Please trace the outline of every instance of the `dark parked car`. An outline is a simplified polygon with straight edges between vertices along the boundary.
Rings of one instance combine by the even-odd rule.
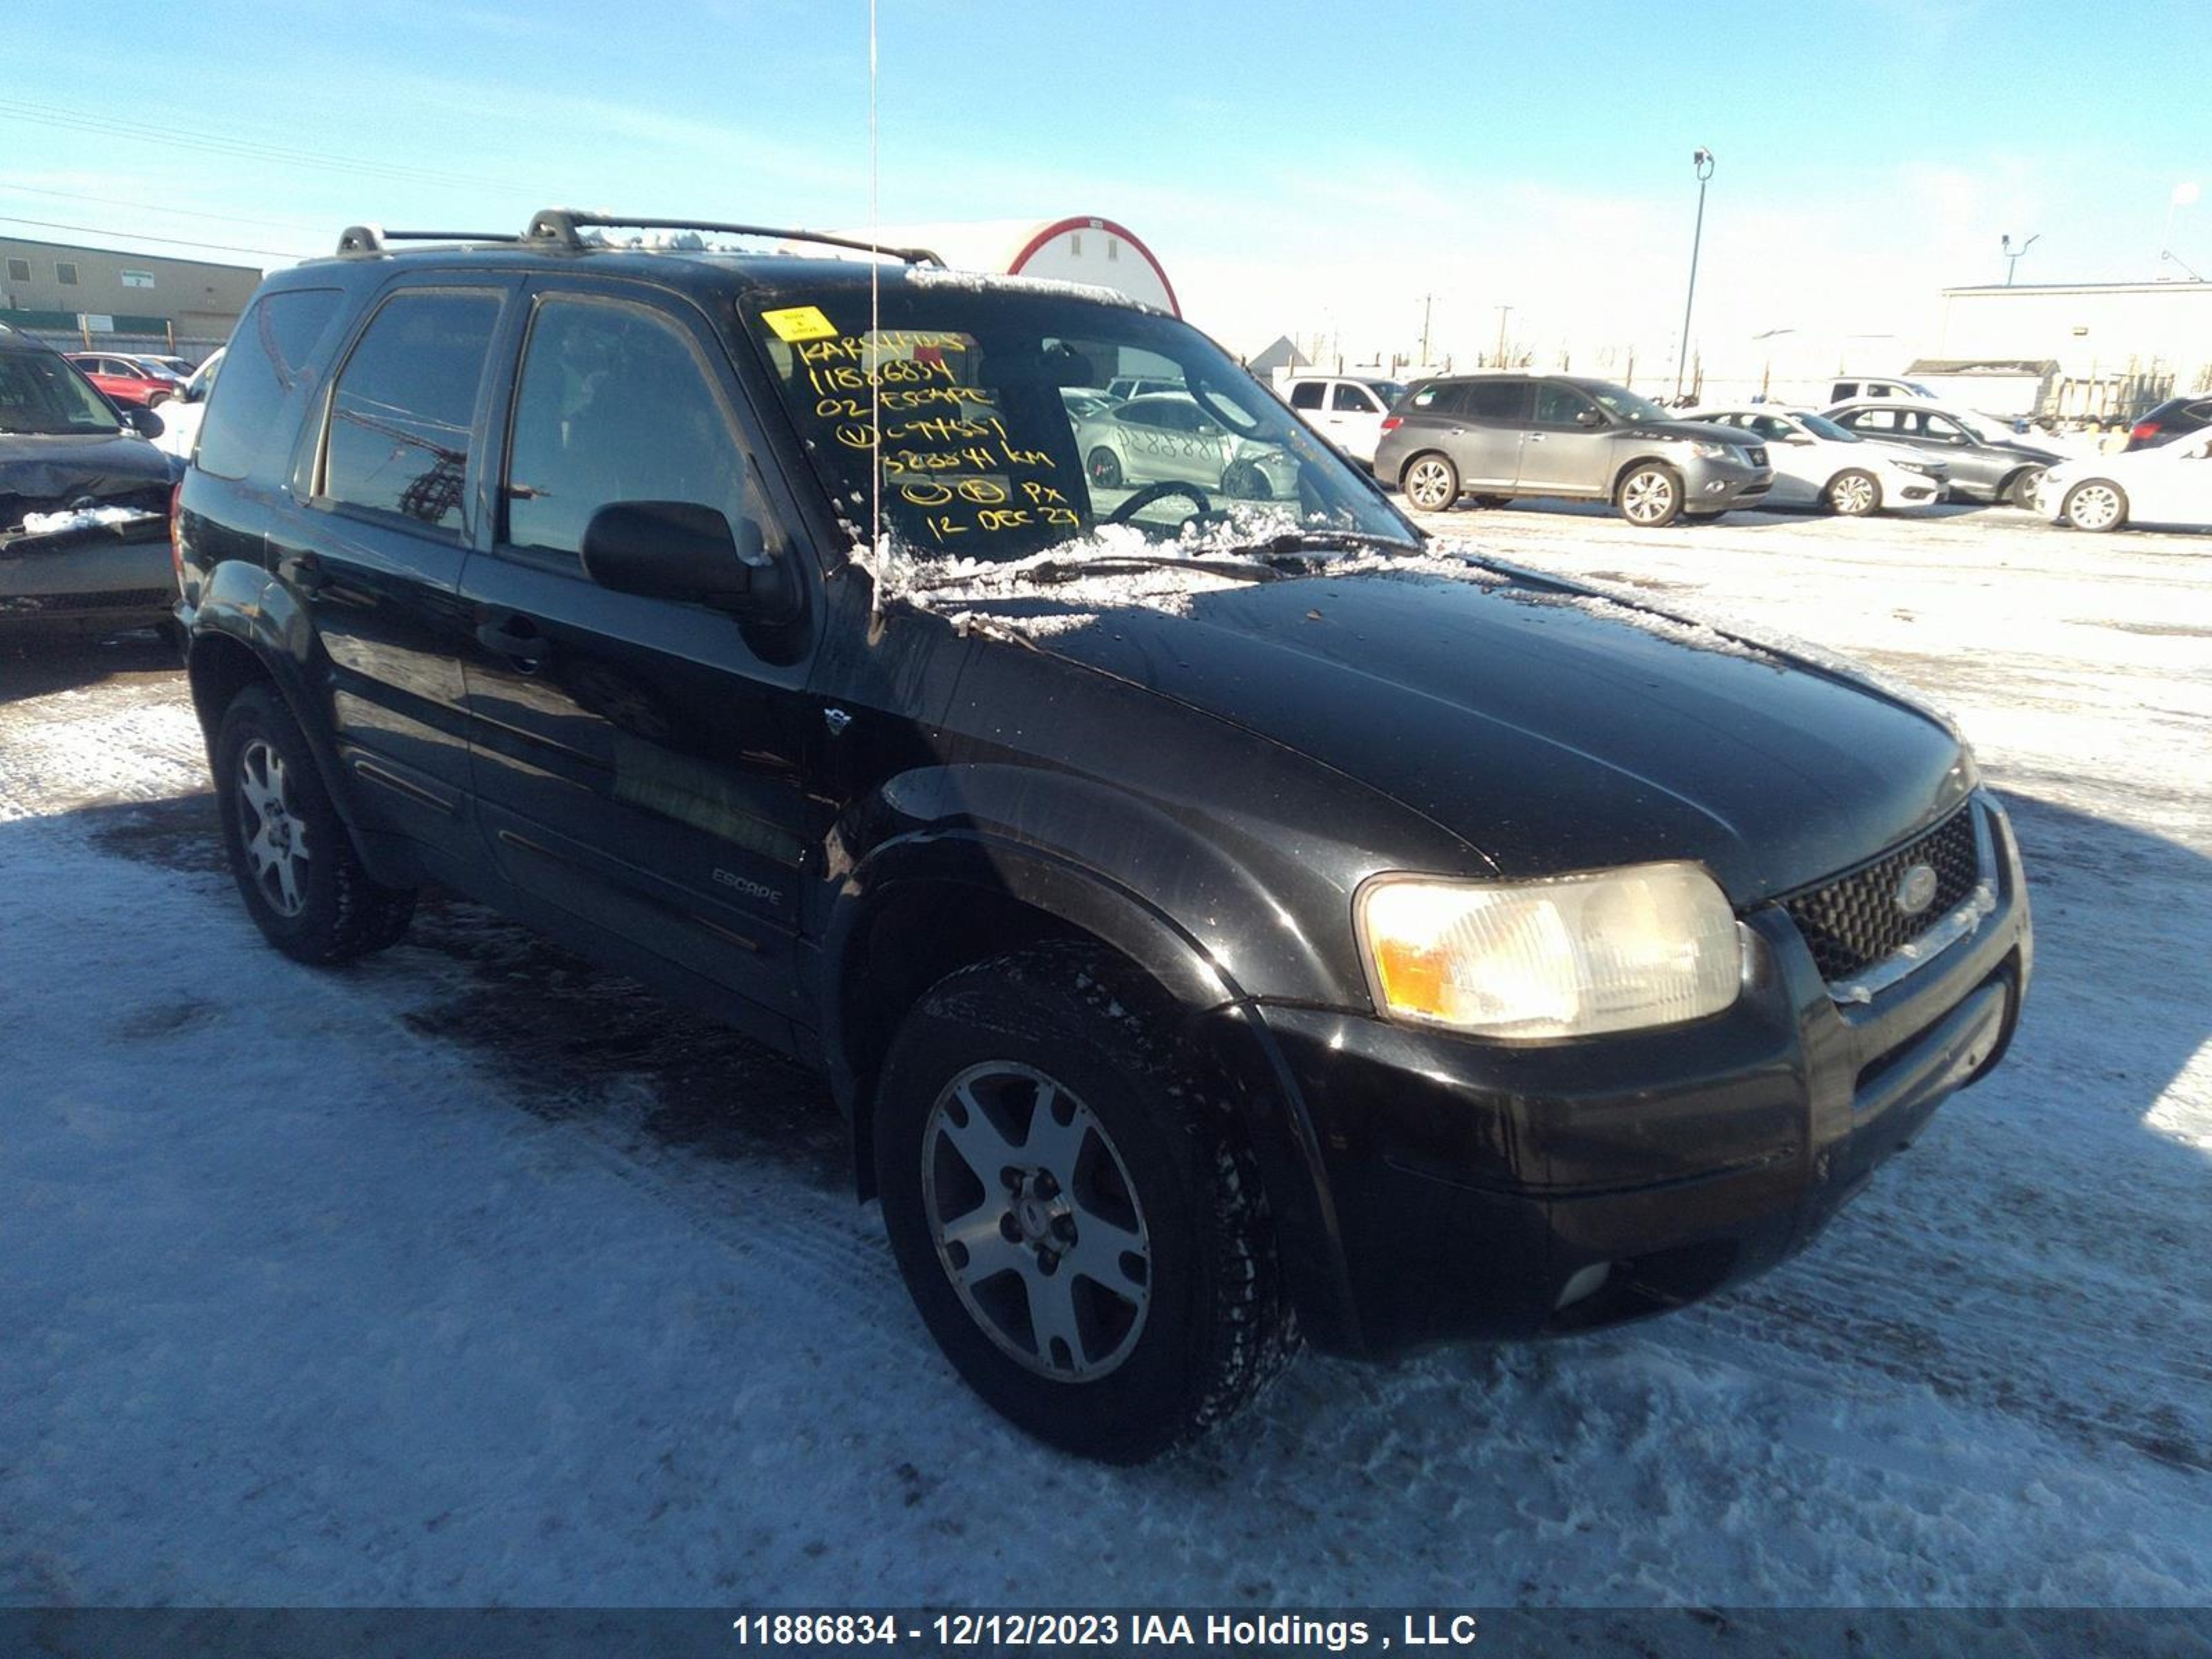
[[[2038,483],[2046,468],[2067,458],[2058,453],[2019,441],[1989,417],[1919,399],[1851,401],[1826,409],[1826,417],[1863,438],[1903,447],[1942,459],[1949,465],[1949,492],[1952,496],[2032,508]]]
[[[1385,419],[1373,466],[1376,477],[1402,489],[1409,502],[1424,511],[1442,511],[1468,493],[1487,505],[1522,495],[1610,500],[1627,520],[1652,527],[1682,519],[1709,519],[1765,495],[1773,480],[1764,446],[1729,428],[1685,421],[1638,394],[1608,382],[1567,377],[1501,374],[1434,380],[1417,384]]]
[[[860,263],[595,247],[601,216],[547,211],[521,240],[386,252],[373,232],[266,281],[238,328],[183,489],[177,525],[191,695],[206,732],[228,854],[246,908],[275,946],[308,963],[343,961],[398,940],[424,882],[471,894],[823,1070],[920,1313],[956,1369],[1000,1412],[1050,1442],[1115,1460],[1149,1456],[1237,1409],[1304,1337],[1342,1354],[1597,1328],[1701,1297],[1798,1249],[1950,1093],[1990,1072],[2012,1036],[2032,966],[2028,904],[2013,833],[1954,730],[1848,672],[1693,628],[1543,576],[1441,552],[1212,342],[1158,310],[1011,281]],[[1061,389],[1104,383],[1132,362],[1172,371],[1212,420],[1296,460],[1295,490],[1261,503],[1170,479],[1093,500]]]
[[[167,623],[176,596],[167,528],[171,489],[181,467],[131,428],[158,426],[159,417],[135,409],[120,415],[59,354],[0,324],[0,627],[9,632],[107,629]]]
[[[2154,407],[2130,427],[2125,448],[2130,451],[2152,447],[2212,425],[2212,394],[2200,392],[2169,399]]]

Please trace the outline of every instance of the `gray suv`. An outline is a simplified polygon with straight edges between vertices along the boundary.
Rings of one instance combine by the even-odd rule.
[[[1709,519],[1765,495],[1773,481],[1765,448],[1731,428],[1674,418],[1662,407],[1612,382],[1565,376],[1500,374],[1433,380],[1417,385],[1386,420],[1373,471],[1380,481],[1402,489],[1410,504],[1424,511],[1443,510],[1470,493],[1483,505],[1498,505],[1519,495],[1611,500],[1625,519],[1645,526],[1665,526],[1681,517]]]

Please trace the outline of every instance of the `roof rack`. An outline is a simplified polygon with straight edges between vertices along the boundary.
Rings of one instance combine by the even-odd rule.
[[[401,241],[462,243],[517,243],[524,239],[510,233],[491,233],[391,229],[374,224],[361,224],[348,227],[340,236],[337,250],[338,254],[386,252],[388,243]]]
[[[909,264],[945,265],[942,258],[931,249],[875,244],[849,236],[790,228],[720,222],[630,216],[563,209],[548,209],[535,215],[521,240],[530,244],[553,244],[570,249],[587,246],[579,233],[581,228],[627,228],[708,232],[809,242],[893,256]]]

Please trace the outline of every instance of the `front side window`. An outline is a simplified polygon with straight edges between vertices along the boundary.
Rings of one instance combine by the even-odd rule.
[[[686,334],[668,319],[635,305],[562,296],[542,303],[532,325],[514,418],[505,497],[506,541],[515,546],[571,556],[580,552],[585,527],[599,507],[622,501],[679,501],[716,507],[736,529],[748,517],[747,468],[725,406]]]
[[[810,283],[750,294],[740,310],[780,398],[831,502],[871,502],[878,464],[885,530],[915,556],[1012,561],[1048,550],[1079,556],[1131,540],[1096,532],[1121,524],[1152,543],[1202,537],[1223,546],[1322,529],[1413,543],[1413,531],[1336,453],[1220,348],[1184,323],[1147,309],[1079,298],[1028,285],[896,271],[880,288],[880,313],[872,328],[866,287]],[[1133,383],[1152,396],[1103,418],[1072,416],[1062,389]]]
[[[222,362],[236,365],[216,383],[211,370],[204,369],[207,406],[193,459],[203,471],[228,478],[243,478],[284,403],[303,374],[311,352],[337,313],[342,295],[336,289],[303,289],[271,291],[255,299],[238,325]]]
[[[393,296],[380,307],[339,374],[331,401],[320,495],[333,502],[394,514],[459,535],[465,524],[465,483],[477,395],[500,306],[498,295],[480,291],[413,290]]]
[[[1592,407],[1589,400],[1574,388],[1546,382],[1536,386],[1535,424],[1560,427],[1573,426],[1580,412]]]
[[[1338,383],[1333,393],[1332,408],[1337,412],[1370,414],[1377,412],[1375,404],[1365,390],[1354,383]]]

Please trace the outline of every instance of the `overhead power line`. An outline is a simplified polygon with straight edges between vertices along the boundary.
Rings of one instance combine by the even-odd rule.
[[[172,207],[11,182],[0,183],[0,194],[32,194],[110,206],[116,206],[168,216],[282,229],[304,234],[307,228],[294,222]]]
[[[164,127],[157,136],[162,147],[443,188],[488,188],[519,192],[520,187],[507,182],[444,170],[371,161],[202,131]],[[0,99],[0,115],[66,130],[122,138],[143,148],[149,137],[143,121],[10,99]]]
[[[313,257],[295,250],[278,250],[204,242],[185,239],[148,235],[132,230],[0,216],[0,222],[26,225],[117,237],[131,240],[146,241],[213,250],[266,255],[277,258],[295,259]]]

